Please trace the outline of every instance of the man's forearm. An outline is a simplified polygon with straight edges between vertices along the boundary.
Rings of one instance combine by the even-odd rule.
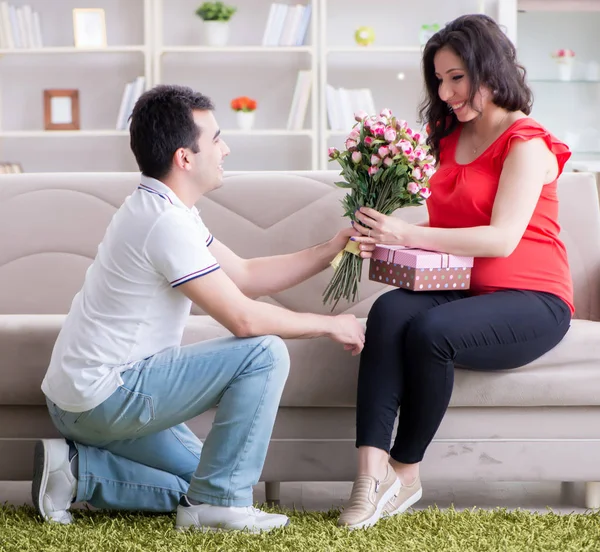
[[[240,330],[237,334],[238,337],[250,337],[262,335],[277,335],[285,339],[292,338],[296,339],[313,338],[332,335],[335,322],[334,316],[321,315],[310,313],[299,313],[266,303],[253,301],[250,307],[239,317],[240,323]]]
[[[246,281],[242,291],[249,297],[258,297],[273,294],[292,287],[317,274],[328,267],[330,263],[340,250],[340,246],[331,241],[295,253],[268,257],[255,258],[246,260]]]

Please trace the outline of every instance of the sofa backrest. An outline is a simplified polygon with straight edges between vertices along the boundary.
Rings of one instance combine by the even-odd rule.
[[[13,175],[0,175],[0,314],[62,314],[68,312],[73,296],[81,287],[86,271],[96,254],[97,247],[114,212],[138,185],[139,173],[24,173]],[[325,241],[349,223],[342,215],[340,201],[346,191],[334,186],[339,177],[338,171],[307,171],[303,172],[226,172],[224,186],[201,200],[198,206],[205,222],[215,236],[240,256],[251,257],[291,252]],[[576,290],[576,305],[578,317],[599,319],[600,231],[600,214],[594,176],[586,173],[565,173],[560,181],[562,235],[568,249]],[[322,305],[322,294],[332,274],[329,269],[292,289],[263,299],[294,310],[328,313],[331,307]],[[341,302],[335,312],[348,311],[364,317],[374,299],[388,288],[368,280],[364,262],[360,301],[353,305]],[[427,219],[424,206],[399,211],[397,215],[414,222]]]

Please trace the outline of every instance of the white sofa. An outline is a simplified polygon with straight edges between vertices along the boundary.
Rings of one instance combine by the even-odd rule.
[[[567,173],[560,178],[561,222],[574,277],[577,317],[563,343],[534,363],[506,373],[487,373],[458,370],[450,409],[423,463],[423,480],[587,481],[587,506],[600,507],[600,447],[600,213],[595,180],[592,175]],[[138,184],[138,173],[53,174],[0,175],[0,445],[0,480],[29,480],[32,475],[32,451],[35,438],[57,436],[45,409],[40,384],[58,331],[113,213]],[[327,339],[289,340],[292,364],[263,475],[269,498],[276,498],[279,481],[351,481],[355,475],[354,412],[358,360]],[[244,257],[289,252],[323,241],[349,221],[341,217],[340,199],[345,192],[332,185],[339,177],[336,171],[313,172],[242,172],[226,174],[224,186],[199,202],[203,218],[215,236]],[[264,299],[293,309],[326,313],[320,297],[332,273],[328,270],[292,290]],[[184,342],[226,335],[227,331],[195,308],[190,316]],[[372,302],[386,288],[367,279],[365,266],[361,301],[354,305],[339,304],[337,312],[346,311],[365,317]],[[200,437],[207,435],[214,413],[209,412],[189,424]],[[426,218],[425,208],[412,208],[399,214],[414,220]]]

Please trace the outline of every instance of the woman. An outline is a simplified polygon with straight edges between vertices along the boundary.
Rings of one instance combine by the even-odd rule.
[[[418,467],[443,418],[451,397],[455,364],[469,369],[494,371],[515,368],[531,362],[557,345],[567,333],[574,310],[570,272],[564,245],[559,239],[557,179],[570,155],[569,149],[529,116],[532,98],[511,42],[492,19],[483,15],[468,15],[456,19],[430,39],[422,56],[427,95],[420,116],[429,123],[428,142],[439,166],[430,183],[432,194],[427,203],[430,223],[416,226],[363,207],[357,214],[363,258],[369,258],[375,243],[398,244],[475,258],[470,291],[419,292],[397,289],[384,294],[374,304],[368,316],[366,340],[360,363],[357,404],[358,471],[349,504],[340,517],[339,524],[353,529],[374,524],[381,516],[402,513],[422,496]],[[393,427],[400,406],[397,434],[390,450]]]

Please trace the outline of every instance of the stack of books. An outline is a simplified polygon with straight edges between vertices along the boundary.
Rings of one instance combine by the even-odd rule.
[[[5,1],[0,1],[0,49],[30,49],[43,47],[40,19],[39,13],[33,11],[29,5],[24,5],[18,8]]]
[[[355,89],[335,88],[328,84],[326,87],[326,96],[328,119],[330,129],[334,131],[350,131],[356,122],[353,115],[358,111],[365,111],[368,115],[373,115],[377,114],[371,90],[367,88],[359,89]]]
[[[262,46],[301,46],[305,44],[308,32],[312,6],[298,4],[294,6],[281,3],[273,3],[270,8],[267,22],[262,41]]]
[[[312,83],[312,72],[307,70],[300,70],[298,75],[287,124],[287,130],[301,130],[304,125],[304,121],[311,93]]]
[[[126,84],[123,94],[116,125],[116,130],[128,130],[130,122],[129,119],[136,101],[145,90],[145,76],[139,76],[133,81]]]

